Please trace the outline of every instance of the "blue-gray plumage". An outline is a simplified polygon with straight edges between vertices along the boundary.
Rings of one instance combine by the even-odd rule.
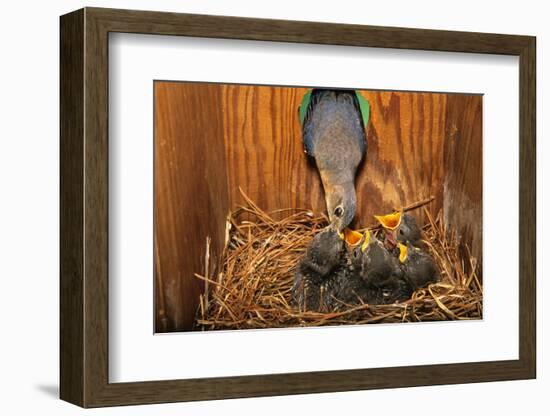
[[[359,103],[354,90],[339,90],[313,89],[303,124],[303,141],[305,150],[308,155],[314,158],[322,180],[330,223],[340,232],[350,224],[354,217],[356,206],[356,196],[354,184],[356,171],[366,152],[366,137]]]

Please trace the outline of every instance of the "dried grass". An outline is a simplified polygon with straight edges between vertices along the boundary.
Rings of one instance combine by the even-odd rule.
[[[206,270],[201,274],[194,275],[205,282],[205,294],[201,296],[194,330],[247,329],[376,323],[482,319],[482,284],[476,273],[476,260],[467,251],[467,258],[462,257],[456,232],[446,229],[440,214],[434,219],[425,206],[431,199],[415,203],[404,210],[423,209],[428,220],[423,229],[423,238],[440,271],[441,278],[439,282],[417,291],[408,301],[386,305],[360,305],[328,313],[301,311],[291,306],[291,293],[295,268],[313,236],[327,225],[327,218],[307,210],[280,210],[276,212],[283,219],[274,219],[275,213],[265,213],[245,195],[246,204],[230,214],[227,224],[226,246],[223,255],[221,271],[217,275],[209,275],[210,263],[209,240],[205,255]],[[377,231],[377,227],[373,225],[372,230]]]

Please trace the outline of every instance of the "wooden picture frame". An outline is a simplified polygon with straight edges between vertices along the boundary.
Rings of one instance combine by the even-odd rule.
[[[91,407],[295,394],[525,379],[536,378],[536,140],[536,38],[528,36],[443,31],[214,16],[91,8],[85,8],[60,17],[60,55],[61,77],[60,108],[61,159],[60,326],[60,395],[62,399],[83,407]],[[519,359],[514,360],[281,374],[123,383],[110,383],[108,377],[108,59],[108,35],[114,32],[355,46],[510,55],[519,56],[520,75],[519,108],[520,131],[519,154],[520,165],[519,206],[520,259],[519,280]]]

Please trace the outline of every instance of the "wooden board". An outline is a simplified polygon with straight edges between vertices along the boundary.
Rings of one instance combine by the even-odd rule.
[[[483,161],[482,142],[482,96],[462,95],[453,95],[448,98],[446,118],[444,159],[445,175],[443,187],[445,191],[444,194],[443,211],[445,215],[445,223],[452,225],[456,228],[461,238],[462,243],[470,248],[472,254],[477,260],[477,271],[481,277],[482,251],[482,196],[483,174],[482,165]]]
[[[220,259],[225,228],[224,220],[228,210],[225,157],[223,144],[222,107],[213,104],[220,102],[220,88],[215,85],[203,85],[199,88],[182,88],[183,84],[173,84],[157,82],[155,86],[155,218],[156,328],[159,332],[191,327],[198,302],[198,298],[203,289],[203,283],[193,275],[204,270],[206,237],[213,238],[212,257]]]
[[[224,117],[224,140],[226,151],[228,174],[228,187],[230,202],[232,209],[243,202],[239,187],[263,209],[270,211],[282,208],[296,207],[307,208],[316,211],[324,211],[324,197],[319,176],[314,163],[306,157],[301,138],[301,130],[297,110],[306,88],[282,88],[232,85],[218,85],[221,91]]]
[[[375,214],[384,214],[424,199],[434,196],[436,200],[427,207],[436,214],[442,207],[443,189],[441,185],[445,173],[443,167],[443,149],[445,138],[445,114],[447,94],[424,93],[380,92],[362,91],[363,96],[371,103],[371,118],[367,132],[368,150],[366,162],[361,167],[357,176],[357,184],[358,200],[360,209],[357,221],[359,226],[371,225]],[[420,223],[424,223],[425,219],[421,210],[411,213],[416,215]]]

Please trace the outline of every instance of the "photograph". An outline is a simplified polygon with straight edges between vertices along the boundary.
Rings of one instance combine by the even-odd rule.
[[[175,332],[470,320],[483,319],[482,232],[483,94],[377,90],[304,86],[275,86],[154,80],[154,254],[155,333]]]

